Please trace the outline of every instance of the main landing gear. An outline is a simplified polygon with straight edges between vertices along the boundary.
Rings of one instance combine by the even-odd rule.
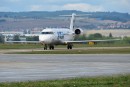
[[[72,44],[68,44],[67,47],[67,49],[72,49],[73,44],[72,46]]]
[[[47,50],[48,49],[48,45],[50,50],[54,50],[54,45],[49,45],[45,44],[44,46],[44,50]],[[67,49],[72,49],[73,45],[71,44],[67,44]]]
[[[50,50],[54,50],[54,45],[50,45],[49,48]]]
[[[49,45],[49,49],[52,50],[54,50],[54,45]],[[48,47],[46,43],[44,46],[44,50],[47,50]]]

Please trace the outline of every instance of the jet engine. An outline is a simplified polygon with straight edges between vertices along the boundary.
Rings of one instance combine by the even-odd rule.
[[[76,35],[82,34],[83,32],[83,30],[78,28],[79,29],[75,29],[74,31]]]

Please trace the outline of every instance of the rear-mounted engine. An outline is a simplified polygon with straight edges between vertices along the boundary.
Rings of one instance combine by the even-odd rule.
[[[81,29],[75,29],[75,34],[79,35],[80,34],[84,31]]]

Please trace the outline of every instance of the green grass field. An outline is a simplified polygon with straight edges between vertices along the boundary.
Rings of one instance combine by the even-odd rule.
[[[37,51],[23,52],[13,52],[8,54],[130,54],[130,48],[120,48],[118,49],[91,49],[85,50],[87,49],[83,50],[82,49],[80,50],[58,50],[46,51],[42,50],[44,51]]]
[[[0,44],[0,49],[26,49],[39,48],[44,47],[40,44]]]
[[[16,52],[13,54],[117,54],[115,53],[120,54],[120,53],[123,54],[130,54],[130,44],[122,43],[99,43],[94,45],[82,44],[74,44],[73,48],[86,47],[86,48],[89,47],[93,48],[94,47],[111,47],[109,48],[116,47],[125,47],[127,48],[112,49],[102,49],[104,48],[100,49],[87,49],[73,50],[66,50],[67,48],[66,49],[66,45],[60,45],[54,47],[56,48],[64,48],[65,50],[56,50],[50,51],[51,50],[46,51],[42,50],[44,51],[36,51],[34,50],[33,52],[33,50],[29,52]],[[40,44],[0,44],[0,48],[2,51],[2,49],[6,50],[11,49],[30,49],[43,48],[44,46]]]
[[[129,75],[125,75],[113,76],[105,76],[91,77],[75,78],[70,79],[56,80],[40,81],[35,81],[19,82],[10,82],[0,83],[0,87],[130,87],[130,73]]]
[[[83,47],[130,47],[130,44],[129,43],[121,42],[119,41],[118,43],[118,41],[114,43],[100,43],[93,45],[88,45],[87,43],[81,44],[74,44],[74,48]],[[0,49],[28,49],[39,48],[43,48],[44,46],[40,44],[0,44]],[[65,48],[66,48],[66,45],[59,45],[54,47],[58,48],[62,48],[60,47]]]

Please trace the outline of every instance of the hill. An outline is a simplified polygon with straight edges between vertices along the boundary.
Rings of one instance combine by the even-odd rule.
[[[81,14],[90,14],[88,15],[87,15],[82,18],[77,18],[78,21],[75,22],[75,27],[80,27],[84,29],[101,29],[99,28],[110,29],[108,28],[112,29],[117,28],[115,29],[125,28],[129,29],[130,27],[130,14],[126,13],[112,12],[85,12],[73,10],[66,10],[62,11],[54,11],[50,12],[46,11],[40,11],[22,12],[0,12],[0,31],[11,30],[21,30],[37,28],[54,27],[69,27],[70,18],[61,17],[58,15],[71,15],[72,13]]]
[[[60,15],[69,15],[73,13],[80,14],[91,14],[87,17],[92,18],[97,18],[103,20],[111,20],[125,22],[130,21],[130,14],[126,13],[112,12],[85,12],[73,10],[65,10],[63,11],[55,11],[51,12],[47,11],[39,11],[25,12],[0,12],[0,18],[4,17],[7,18],[19,18],[17,19],[22,18],[38,18],[42,19],[40,18],[53,17],[58,17]]]

